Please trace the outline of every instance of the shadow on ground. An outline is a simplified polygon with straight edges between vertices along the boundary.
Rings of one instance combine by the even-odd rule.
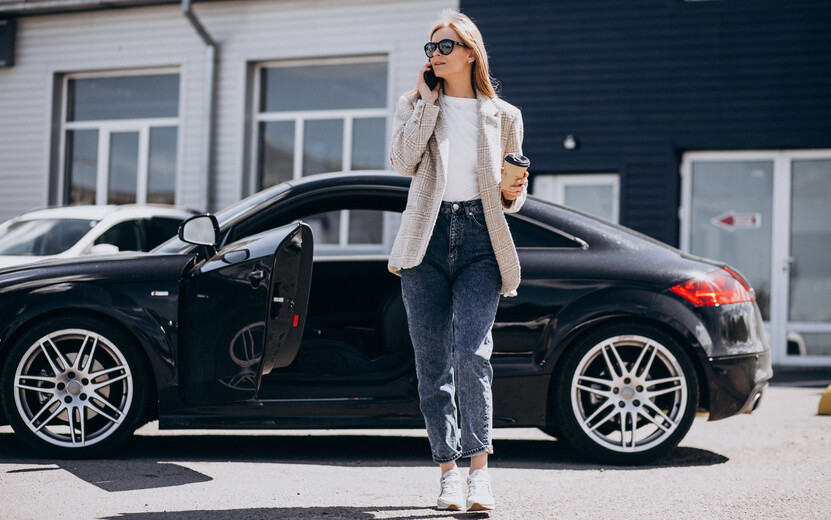
[[[240,519],[253,520],[278,519],[313,519],[323,518],[357,520],[378,518],[377,513],[384,513],[383,518],[393,520],[432,518],[440,518],[472,520],[491,518],[488,513],[465,512],[440,512],[431,508],[427,509],[419,506],[407,507],[406,506],[372,508],[348,507],[265,508],[226,510],[126,513],[115,516],[106,517],[100,520],[236,520]]]
[[[219,510],[211,511],[185,511],[137,513],[123,513],[117,516],[108,516],[100,520],[237,520],[241,518],[248,520],[262,520],[276,518],[332,518],[352,520],[373,519],[379,518],[377,513],[383,513],[385,519],[394,520],[430,518],[449,518],[462,520],[473,520],[490,518],[490,514],[486,513],[442,511],[416,506],[410,507],[401,507],[285,507]]]
[[[25,446],[12,433],[1,433],[0,438],[0,464],[21,464],[29,467],[8,473],[44,471],[62,469],[103,490],[111,492],[178,486],[209,481],[210,477],[181,465],[176,462],[242,462],[327,465],[355,467],[415,467],[429,464],[424,455],[430,451],[426,438],[370,435],[214,435],[136,436],[122,449],[110,455],[103,465],[101,460],[62,460],[39,457]],[[709,451],[693,448],[679,447],[666,456],[646,466],[623,467],[594,464],[581,457],[566,444],[556,440],[500,439],[489,463],[492,467],[562,470],[588,470],[609,469],[631,471],[660,467],[686,467],[716,465],[728,461],[726,457]],[[359,511],[347,518],[362,518]]]

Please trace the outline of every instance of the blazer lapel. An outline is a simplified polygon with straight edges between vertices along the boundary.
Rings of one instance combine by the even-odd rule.
[[[450,145],[449,138],[449,132],[446,121],[444,117],[444,104],[443,95],[440,94],[436,102],[439,106],[440,110],[436,121],[436,125],[434,131],[438,147],[439,155],[439,164],[436,173],[437,179],[442,187],[446,184],[446,177],[449,166],[449,149]]]
[[[484,196],[488,193],[495,192],[495,188],[500,179],[500,172],[494,169],[494,165],[501,165],[501,157],[497,157],[501,152],[501,121],[497,114],[497,106],[492,99],[481,94],[477,95],[479,108],[477,162],[478,175],[480,184],[480,190]]]

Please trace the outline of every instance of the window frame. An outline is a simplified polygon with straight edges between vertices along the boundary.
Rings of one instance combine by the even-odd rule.
[[[551,183],[550,187],[553,197],[549,198],[538,192],[538,186],[534,185],[534,195],[560,205],[567,206],[565,199],[566,188],[574,186],[591,186],[612,185],[612,222],[618,224],[620,216],[620,175],[616,173],[592,173],[548,174],[538,173],[533,176],[535,183],[542,178]],[[602,216],[594,215],[601,218]]]
[[[375,63],[385,63],[387,67],[387,77],[383,79],[389,87],[390,76],[390,57],[386,54],[294,59],[263,61],[255,64],[252,79],[250,110],[251,114],[249,162],[249,184],[251,194],[269,188],[260,186],[260,155],[261,149],[260,124],[270,122],[292,122],[294,126],[293,161],[290,180],[303,179],[305,128],[306,121],[343,119],[343,136],[340,171],[347,172],[352,171],[352,156],[354,120],[372,118],[383,119],[385,125],[383,149],[387,151],[389,144],[390,106],[389,88],[381,108],[306,110],[267,112],[261,111],[262,84],[264,70],[277,67],[293,67]],[[367,253],[371,256],[382,256],[384,249],[392,246],[387,243],[387,232],[391,225],[398,225],[385,215],[383,219],[381,244],[349,244],[349,232],[350,210],[340,210],[338,237],[338,244],[317,244],[315,257],[336,258],[346,255]],[[384,169],[390,169],[386,153]]]
[[[63,74],[61,78],[60,129],[58,149],[58,164],[57,191],[59,204],[66,205],[73,204],[69,198],[67,178],[67,132],[77,130],[98,130],[98,145],[95,192],[95,205],[108,205],[109,179],[110,139],[113,132],[135,132],[139,133],[136,196],[136,204],[147,204],[150,157],[150,132],[152,128],[174,127],[177,132],[177,140],[175,164],[174,205],[179,200],[181,169],[181,155],[182,101],[182,71],[176,67],[161,67],[130,70],[115,70],[69,73]],[[69,81],[76,79],[157,75],[158,74],[175,74],[179,76],[178,117],[162,117],[109,120],[68,121],[69,101]]]
[[[262,94],[262,78],[263,70],[268,68],[285,67],[340,65],[354,63],[373,63],[382,62],[388,65],[385,82],[389,83],[389,56],[385,54],[373,55],[264,61],[256,64],[254,68],[251,105],[252,114],[250,131],[251,141],[249,156],[251,168],[249,180],[252,194],[267,188],[259,186],[260,173],[259,169],[260,137],[259,127],[262,122],[294,122],[295,128],[292,173],[291,180],[303,179],[303,149],[305,133],[305,121],[320,120],[343,119],[343,134],[341,171],[352,171],[353,120],[357,119],[374,118],[384,118],[386,127],[384,134],[389,140],[390,108],[389,93],[384,100],[384,106],[379,108],[282,111],[283,112],[261,112],[260,102]],[[385,169],[389,169],[388,159],[385,159]],[[383,143],[384,149],[388,149],[388,141]]]

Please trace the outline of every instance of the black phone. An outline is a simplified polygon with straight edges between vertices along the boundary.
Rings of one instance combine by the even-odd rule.
[[[442,79],[436,76],[432,69],[429,69],[423,73],[424,78],[425,82],[431,91],[436,87],[436,85],[442,81]]]

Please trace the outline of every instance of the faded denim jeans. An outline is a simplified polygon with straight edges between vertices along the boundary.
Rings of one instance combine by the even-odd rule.
[[[425,257],[417,267],[401,270],[402,292],[414,349],[421,410],[424,416],[434,462],[450,462],[459,458],[492,452],[491,435],[493,416],[491,387],[493,375],[490,359],[492,348],[491,331],[500,297],[501,276],[488,233],[480,199],[461,202],[443,202]],[[459,404],[458,411],[455,400],[457,395]]]

